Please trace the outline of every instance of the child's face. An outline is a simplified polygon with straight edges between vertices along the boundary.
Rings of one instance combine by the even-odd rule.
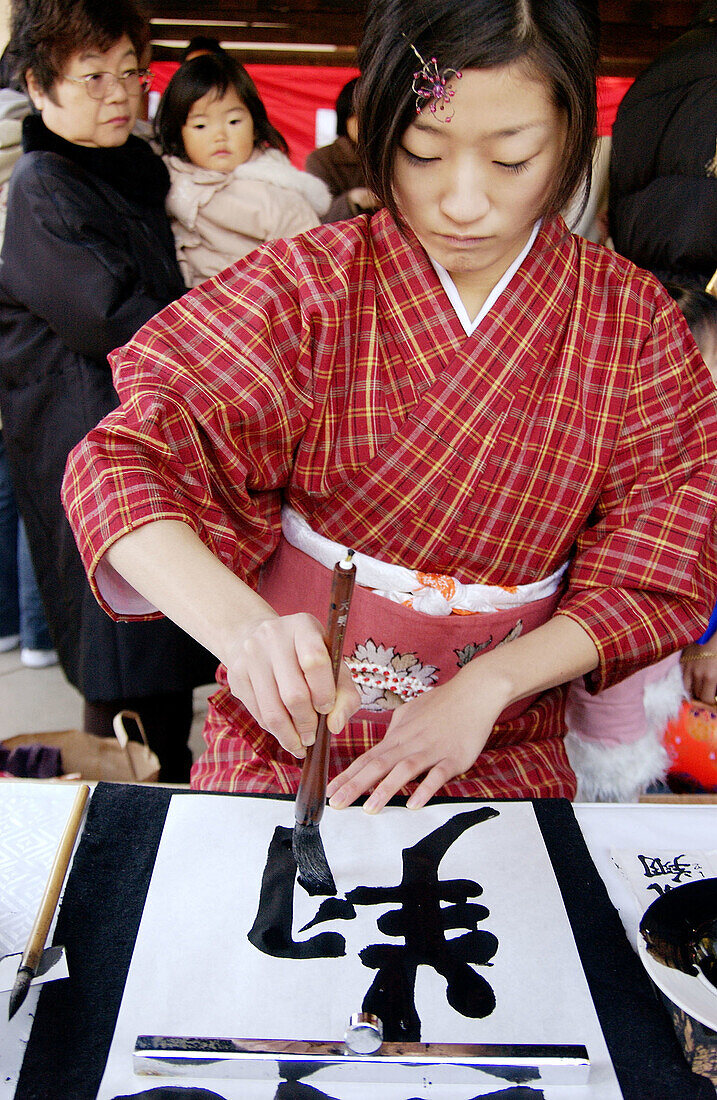
[[[212,90],[196,101],[192,106],[181,132],[187,158],[196,166],[227,173],[248,160],[254,149],[254,127],[251,115],[234,88],[229,88],[221,98]]]

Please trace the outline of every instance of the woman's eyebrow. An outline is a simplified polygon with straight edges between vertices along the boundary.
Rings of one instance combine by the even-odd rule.
[[[78,59],[80,62],[91,61],[99,61],[103,58],[103,53],[93,52],[90,51],[79,55]],[[134,48],[129,48],[122,56],[121,60],[123,61],[128,58],[136,58],[137,56]]]
[[[487,131],[480,136],[491,139],[509,137],[534,129],[545,129],[547,124],[542,119],[507,127],[493,131]],[[410,128],[436,136],[449,136],[445,128],[445,123],[423,118],[418,118],[411,124]]]

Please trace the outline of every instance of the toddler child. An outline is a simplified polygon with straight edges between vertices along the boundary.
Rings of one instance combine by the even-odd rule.
[[[172,182],[166,205],[172,220],[180,265],[187,284],[191,287],[216,274],[264,242],[295,235],[318,225],[331,200],[323,181],[290,165],[286,140],[270,122],[254,83],[244,68],[227,56],[204,54],[184,63],[173,76],[161,101],[155,121],[157,136]]]

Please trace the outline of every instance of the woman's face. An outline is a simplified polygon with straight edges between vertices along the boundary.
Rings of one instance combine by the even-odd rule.
[[[209,92],[193,103],[181,132],[182,139],[188,160],[196,166],[228,173],[249,159],[254,149],[254,129],[252,117],[244,102],[233,87],[229,87],[222,97],[218,97],[215,90]]]
[[[394,175],[394,192],[398,208],[429,255],[450,273],[469,312],[475,314],[488,294],[525,245],[559,171],[566,132],[565,114],[556,106],[549,86],[518,63],[489,69],[467,70],[450,84],[456,93],[443,113],[424,108],[407,129],[397,150]],[[454,111],[449,123],[440,119]]]
[[[126,142],[135,124],[140,104],[141,91],[130,92],[120,78],[112,81],[105,97],[100,100],[91,98],[85,84],[72,82],[91,74],[110,73],[116,78],[138,67],[137,55],[130,39],[126,34],[105,52],[89,51],[72,55],[52,89],[52,97],[38,88],[31,70],[26,73],[28,91],[47,128],[64,139],[79,145],[95,148],[119,147]]]

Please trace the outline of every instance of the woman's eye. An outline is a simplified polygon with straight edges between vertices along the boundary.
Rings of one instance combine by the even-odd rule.
[[[512,163],[502,162],[494,162],[500,167],[501,167],[514,174],[518,174],[528,169],[529,160],[524,160],[524,161]]]
[[[84,78],[88,86],[93,87],[97,87],[101,86],[104,82],[104,73],[93,73]]]
[[[402,147],[402,151],[410,162],[418,165],[421,164],[428,164],[434,162],[440,158],[434,157],[423,157],[413,153]]]

